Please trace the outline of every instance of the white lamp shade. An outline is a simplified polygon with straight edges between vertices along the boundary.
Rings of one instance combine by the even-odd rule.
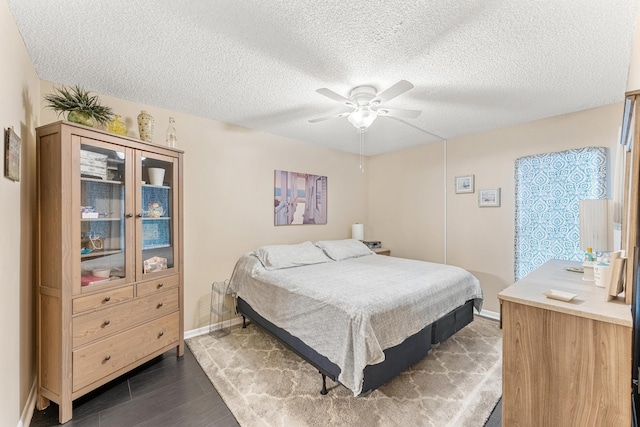
[[[353,224],[352,227],[351,231],[351,235],[352,239],[363,241],[364,239],[364,225],[362,224]]]
[[[580,248],[585,251],[591,248],[595,252],[609,252],[613,251],[613,202],[609,199],[590,199],[580,201]]]

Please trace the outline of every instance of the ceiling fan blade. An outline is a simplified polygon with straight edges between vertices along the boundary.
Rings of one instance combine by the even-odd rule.
[[[335,115],[322,117],[308,120],[309,123],[315,123],[331,119],[337,118],[344,117],[348,116],[351,112],[346,112]]]
[[[406,92],[415,86],[409,82],[405,80],[401,80],[386,90],[376,96],[371,102],[373,104],[381,104],[386,102]]]
[[[327,88],[321,88],[316,90],[316,92],[329,98],[336,101],[349,106],[355,106],[354,102],[346,98]]]
[[[398,109],[380,108],[376,110],[378,115],[383,116],[391,117],[406,118],[417,118],[423,112],[419,110]]]

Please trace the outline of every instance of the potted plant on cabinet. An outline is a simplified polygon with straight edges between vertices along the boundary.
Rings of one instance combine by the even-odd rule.
[[[59,88],[54,87],[54,93],[45,95],[44,98],[49,103],[47,107],[55,111],[60,115],[68,111],[67,120],[76,123],[88,126],[93,127],[97,124],[102,125],[107,125],[114,115],[110,107],[100,105],[99,100],[97,95],[90,95],[90,92],[77,85],[71,88],[67,88],[63,86]]]

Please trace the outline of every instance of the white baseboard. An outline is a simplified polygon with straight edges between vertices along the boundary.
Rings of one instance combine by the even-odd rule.
[[[481,317],[484,317],[490,319],[499,321],[500,319],[500,313],[483,309],[477,314]]]
[[[35,408],[37,397],[37,378],[34,378],[34,380],[24,407],[19,421],[16,427],[29,427]]]
[[[210,328],[208,324],[205,326],[187,331],[185,331],[184,336],[185,339],[188,339],[209,333]],[[212,325],[214,330],[222,328],[224,322],[224,327],[228,327],[237,325],[242,324],[242,317],[237,317],[230,320],[223,322],[219,322]]]

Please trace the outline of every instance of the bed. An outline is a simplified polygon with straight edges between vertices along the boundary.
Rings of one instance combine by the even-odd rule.
[[[237,312],[263,327],[318,369],[323,379],[322,393],[326,395],[326,376],[340,383],[357,395],[369,393],[425,356],[433,345],[443,341],[473,320],[473,309],[480,310],[482,305],[482,292],[478,280],[468,272],[458,267],[406,259],[377,255],[359,241],[348,239],[289,245],[265,246],[242,256],[236,265],[230,281],[230,291],[237,294]]]

